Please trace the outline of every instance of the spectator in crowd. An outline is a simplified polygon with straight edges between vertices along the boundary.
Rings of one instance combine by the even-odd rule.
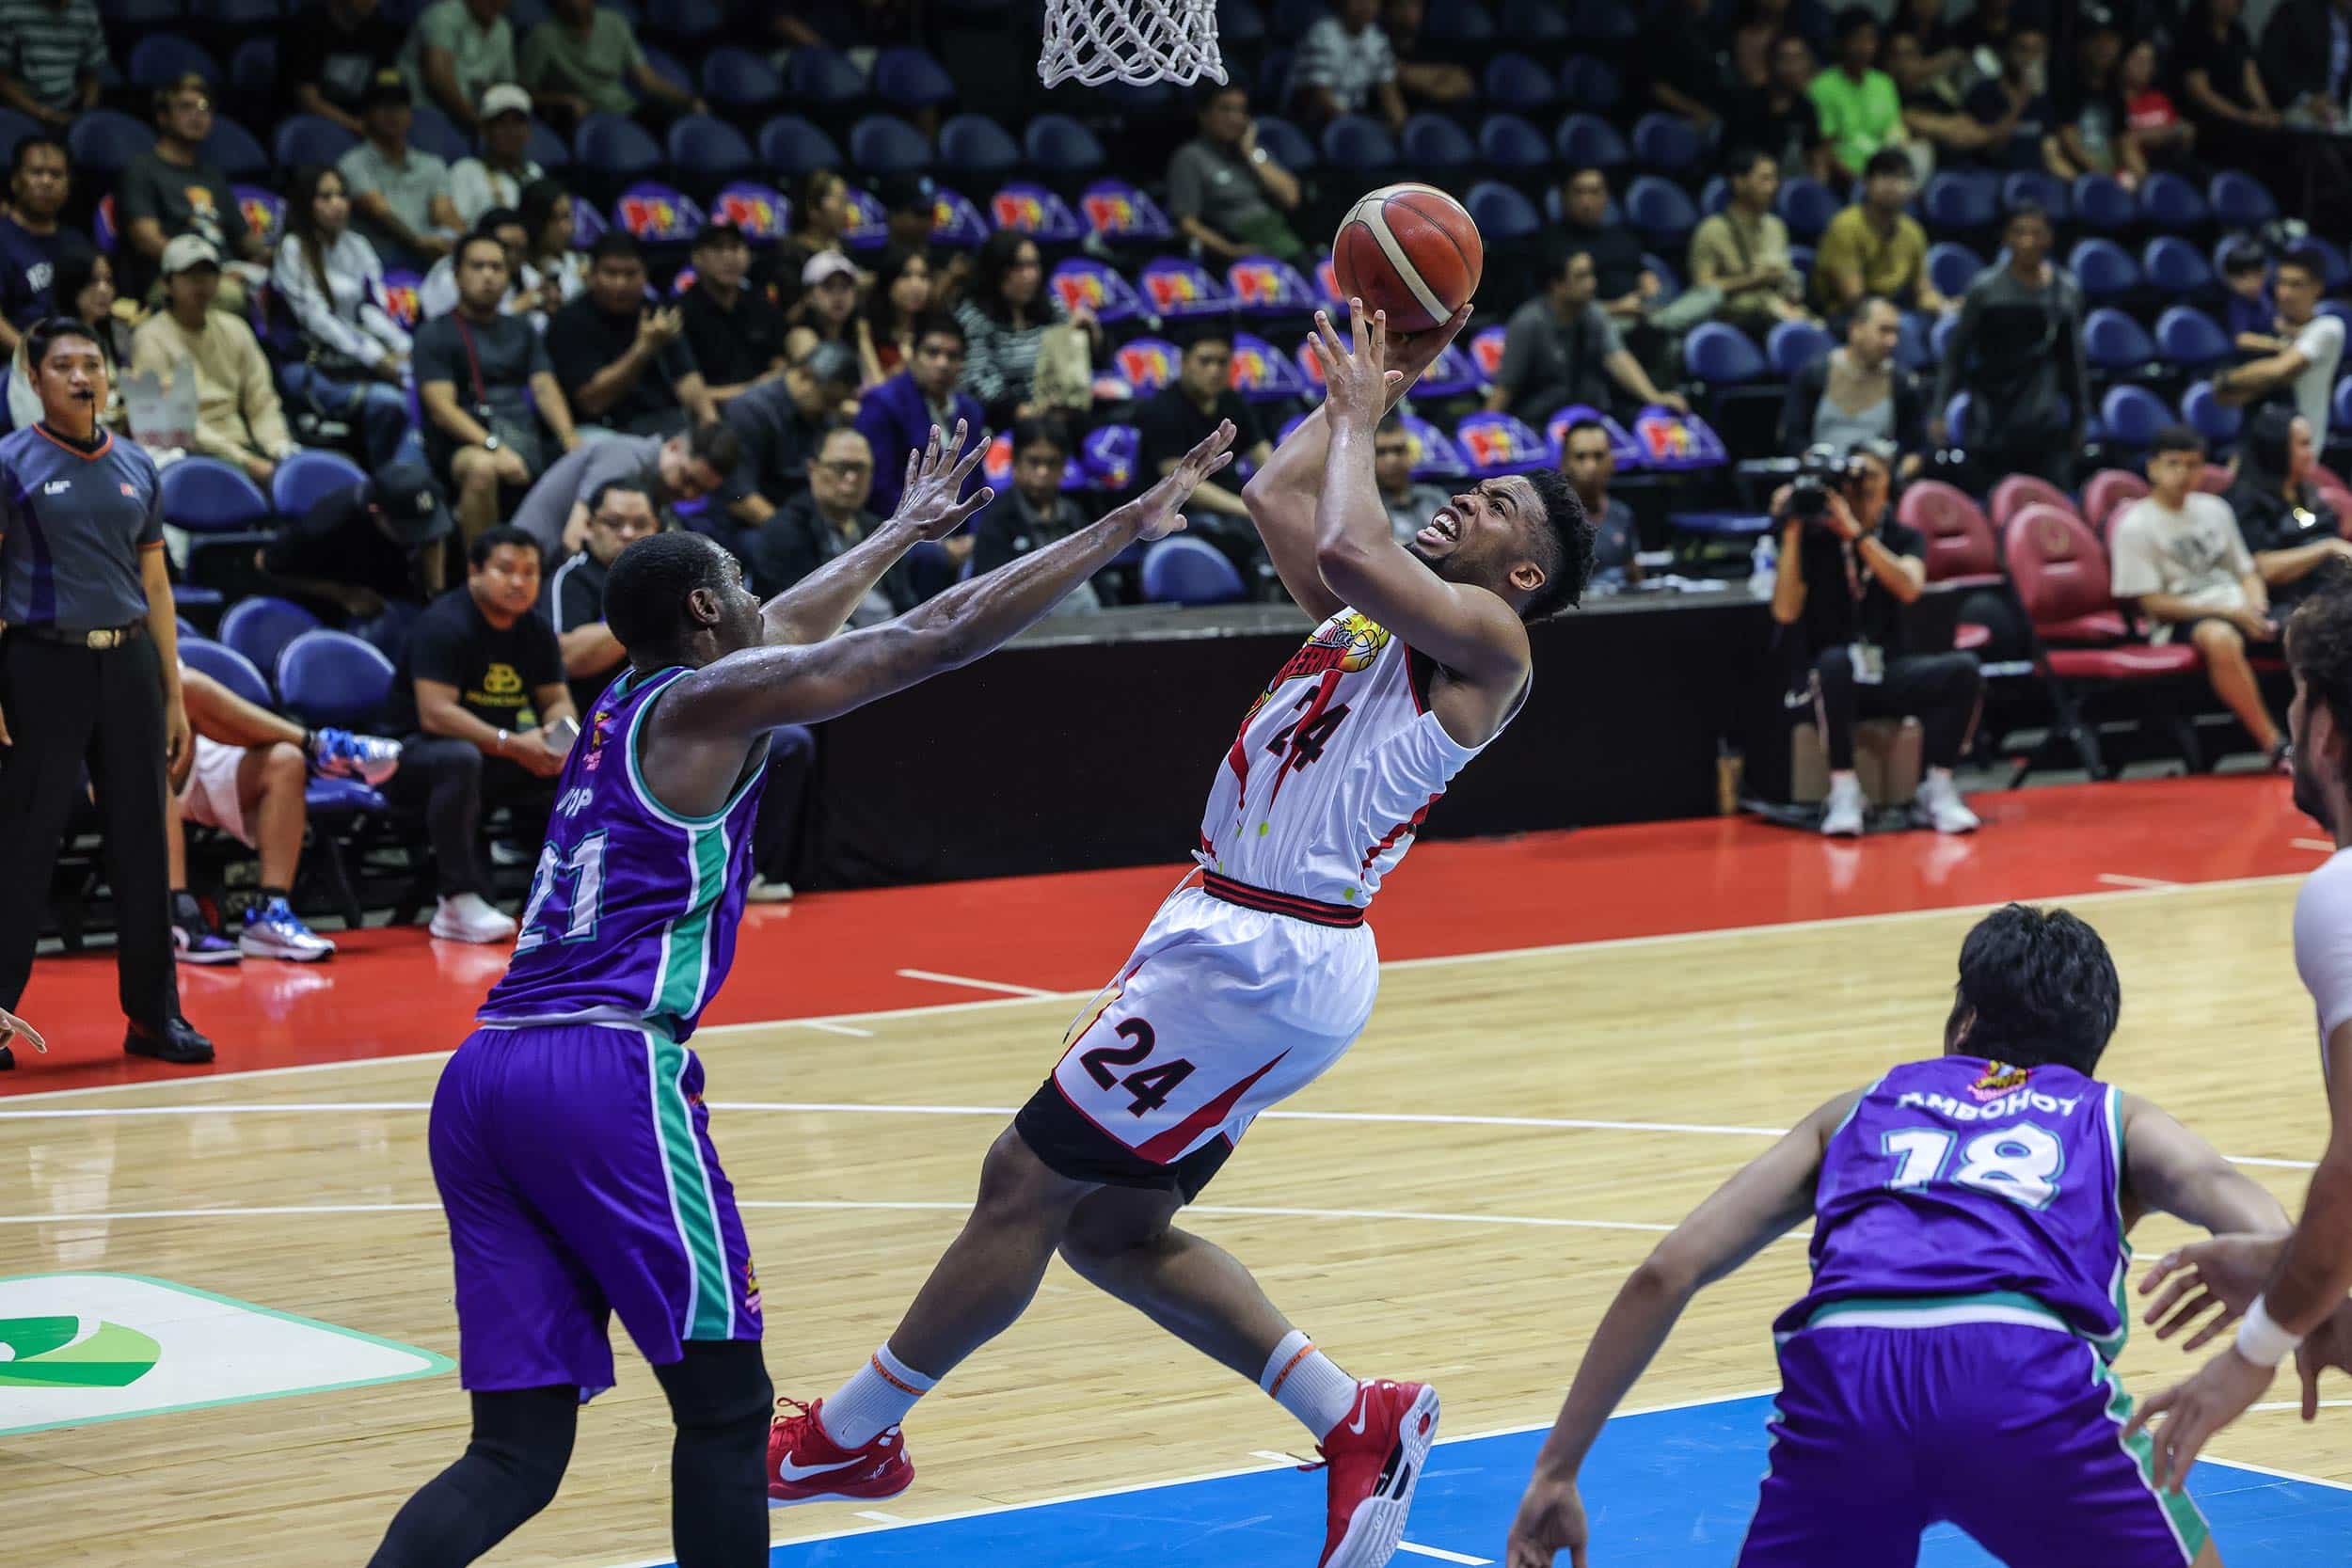
[[[1417,451],[1415,438],[1393,414],[1383,421],[1375,433],[1375,482],[1396,543],[1408,546],[1437,510],[1447,504],[1451,497],[1440,485],[1416,482],[1413,475]]]
[[[584,442],[550,467],[516,509],[511,522],[533,540],[545,560],[564,561],[585,545],[592,514],[591,498],[608,483],[623,483],[648,495],[658,516],[681,501],[693,501],[722,489],[740,461],[740,449],[731,430],[722,422],[708,421],[691,432],[672,436],[612,436]]]
[[[308,828],[306,791],[312,768],[380,785],[397,771],[401,748],[392,740],[334,729],[310,730],[246,700],[202,673],[183,668],[180,680],[193,738],[192,764],[167,800],[166,833],[173,943],[180,961],[199,964],[233,962],[246,956],[314,963],[334,955],[335,943],[312,931],[293,911],[290,897]],[[245,909],[237,940],[230,942],[216,931],[188,889],[184,821],[221,832],[259,853],[259,898]]]
[[[891,247],[928,248],[938,222],[937,207],[939,185],[928,175],[910,171],[880,175],[873,182],[874,194],[884,210],[884,243]]]
[[[823,252],[843,252],[853,214],[847,182],[837,170],[820,169],[805,174],[792,197],[789,226],[786,237],[768,251],[754,277],[787,312],[788,321],[799,321],[803,272],[811,259]]]
[[[220,258],[209,243],[192,234],[179,236],[167,245],[162,266],[166,309],[143,322],[134,332],[131,369],[176,385],[182,376],[193,376],[198,403],[196,451],[236,466],[267,494],[278,463],[300,450],[291,435],[267,358],[244,318],[214,308],[220,285]]]
[[[591,249],[587,293],[554,312],[547,336],[558,378],[575,416],[612,431],[634,435],[665,434],[709,421],[717,416],[703,377],[683,340],[683,321],[678,309],[648,301],[646,268],[636,240],[617,229],[603,235]]]
[[[1316,21],[1303,36],[1295,53],[1284,96],[1295,116],[1317,129],[1342,114],[1375,113],[1393,130],[1401,129],[1406,117],[1393,51],[1377,23],[1380,0],[1332,0],[1332,13]]]
[[[2274,404],[2258,409],[2247,423],[2236,477],[2226,498],[2269,595],[2270,618],[2283,626],[2295,608],[2319,582],[2318,569],[2331,560],[2352,558],[2352,543],[2342,536],[2343,520],[2313,478],[2317,446],[2307,420],[2289,407]]]
[[[588,265],[586,255],[574,247],[575,221],[572,198],[559,182],[542,178],[524,186],[518,210],[527,237],[526,255],[520,276],[518,309],[532,315],[542,330],[554,310],[585,293]]]
[[[298,518],[291,519],[256,553],[255,563],[276,588],[395,655],[404,633],[423,606],[444,592],[448,552],[443,546],[453,523],[431,473],[419,462],[400,462],[319,498]]]
[[[1850,5],[1836,19],[1836,64],[1817,75],[1809,89],[1836,163],[1851,175],[1864,176],[1876,154],[1905,143],[1899,97],[1893,80],[1876,66],[1880,37],[1878,22],[1867,6]]]
[[[485,213],[494,209],[519,209],[523,189],[545,177],[542,167],[529,157],[532,101],[528,92],[512,83],[500,83],[485,88],[479,105],[479,153],[453,164],[449,171],[449,198],[460,228],[476,227]]]
[[[2283,105],[2283,113],[2306,124],[2332,127],[2342,125],[2352,90],[2352,8],[2341,0],[2281,0],[2265,22],[2259,46],[2259,66],[2272,103]]]
[[[529,237],[519,214],[509,208],[492,208],[482,214],[471,230],[498,238],[506,255],[510,281],[507,294],[500,306],[503,313],[528,313],[532,299],[521,287]],[[428,322],[455,310],[459,296],[454,251],[437,260],[417,288],[419,322]]]
[[[787,368],[781,377],[764,383],[727,405],[723,421],[738,438],[740,456],[727,489],[726,512],[738,527],[734,534],[723,541],[750,565],[744,531],[755,531],[808,486],[807,465],[828,429],[837,422],[840,405],[857,388],[855,359],[838,344],[820,344]],[[905,375],[914,360],[911,345],[906,367],[897,373]]]
[[[802,356],[822,341],[854,349],[856,343],[855,318],[859,305],[859,269],[840,251],[822,251],[808,259],[801,272],[802,293],[784,340],[784,354],[788,359]]]
[[[423,817],[434,855],[438,903],[429,927],[436,938],[476,943],[502,942],[516,934],[516,922],[488,903],[490,882],[480,842],[482,817],[501,804],[513,807],[519,823],[545,816],[568,747],[551,727],[576,716],[556,632],[536,611],[541,581],[537,546],[518,529],[496,526],[472,539],[467,582],[435,600],[414,626],[397,668],[393,691],[394,726],[404,735],[401,767],[388,794],[398,810]],[[524,826],[515,836],[534,839],[539,827]]]
[[[2110,530],[2111,592],[2153,626],[2151,640],[2161,644],[2185,637],[2201,652],[2213,689],[2280,770],[2286,767],[2287,741],[2265,705],[2248,653],[2249,643],[2276,649],[2281,629],[2270,612],[2268,594],[2227,501],[2199,490],[2205,461],[2205,442],[2192,428],[2173,425],[2156,433],[2147,464],[2151,493],[2128,506]]]
[[[1723,100],[1725,85],[1718,62],[1720,32],[1713,15],[1713,0],[1653,0],[1641,39],[1640,64],[1648,83],[1648,94],[1654,107],[1680,118],[1703,132],[1713,128],[1719,118],[1715,105]]]
[[[525,316],[504,314],[500,308],[510,283],[503,246],[494,236],[476,234],[462,240],[456,252],[461,302],[453,313],[425,324],[415,341],[415,376],[427,427],[426,447],[436,471],[455,487],[458,523],[468,540],[478,540],[497,521],[501,486],[520,490],[546,469],[551,457],[546,437],[550,433],[564,452],[580,441],[541,333]]]
[[[2224,165],[2245,166],[2259,161],[2269,136],[2281,121],[2266,92],[2248,32],[2241,19],[2244,0],[2192,0],[2181,31],[2177,58],[2177,97],[2188,119],[2196,125],[2199,143],[2208,158]]]
[[[2221,244],[2217,263],[2225,290],[2222,325],[2240,353],[2257,356],[2275,351],[2279,344],[2273,331],[2277,314],[2269,291],[2269,264],[2262,243],[2245,236],[2233,236]]]
[[[1905,210],[1916,184],[1909,157],[1899,150],[1888,149],[1871,157],[1861,183],[1861,198],[1836,214],[1822,234],[1811,277],[1815,301],[1824,316],[1839,321],[1865,294],[1877,294],[1932,314],[1947,312],[1953,304],[1939,294],[1926,272],[1926,231]]]
[[[452,248],[461,226],[450,191],[449,166],[437,155],[409,146],[413,109],[405,80],[397,71],[380,72],[361,97],[365,138],[337,162],[360,228],[380,253],[399,264],[422,268]]]
[[[409,372],[412,338],[383,308],[383,271],[375,250],[350,224],[351,211],[342,176],[334,168],[311,165],[296,171],[289,191],[286,225],[272,268],[273,291],[293,319],[294,347],[301,357],[286,356],[278,374],[287,396],[361,427],[372,466],[422,459],[421,441],[410,420],[405,388]]]
[[[977,400],[959,389],[966,356],[966,332],[957,317],[935,312],[917,324],[914,349],[905,369],[861,397],[854,425],[881,459],[873,480],[870,505],[883,516],[896,512],[903,486],[906,457],[926,445],[932,426],[950,434],[961,420],[967,427],[967,444],[982,439],[985,415]],[[967,482],[965,495],[977,483],[977,478]]]
[[[2290,404],[2309,425],[2313,442],[2324,447],[2329,432],[2330,398],[2344,350],[2345,333],[2344,320],[2316,310],[2325,284],[2325,262],[2315,248],[2290,250],[2274,266],[2271,289],[2277,313],[2271,339],[2251,341],[2261,356],[2248,363],[2223,370],[2214,379],[2214,390],[2222,404],[2239,406],[2273,400]]]
[[[751,579],[768,595],[786,591],[866,537],[882,520],[868,505],[878,466],[873,449],[856,429],[837,426],[827,432],[810,462],[808,487],[780,510],[752,541]],[[901,560],[888,570],[849,617],[846,626],[852,629],[878,625],[914,607],[923,597],[911,560]]]
[[[1138,436],[1136,468],[1141,482],[1148,484],[1171,472],[1184,456],[1223,420],[1232,420],[1236,433],[1232,448],[1237,462],[1263,465],[1271,454],[1271,445],[1258,411],[1230,386],[1233,341],[1228,329],[1209,325],[1196,330],[1185,342],[1176,377],[1137,407],[1134,417]],[[1254,557],[1256,535],[1238,485],[1229,486],[1212,480],[1199,484],[1186,507],[1195,530],[1223,547],[1240,541]]]
[[[1576,169],[1562,185],[1562,235],[1569,248],[1583,251],[1594,260],[1600,308],[1622,325],[1639,322],[1653,298],[1661,291],[1661,281],[1645,261],[1641,238],[1627,222],[1611,220],[1607,176],[1598,167]]]
[[[160,483],[153,463],[137,444],[114,439],[96,420],[111,381],[107,358],[83,324],[54,316],[27,333],[23,347],[41,406],[40,422],[0,439],[0,741],[13,746],[0,785],[0,1008],[15,1011],[30,976],[56,861],[71,816],[83,800],[85,768],[102,816],[118,931],[117,966],[128,1053],[186,1065],[212,1060],[214,1045],[182,1019],[171,951],[164,821],[167,768],[185,766],[191,742],[179,678],[175,608],[164,549]]]
[[[1865,443],[1900,452],[1899,475],[1907,479],[1918,467],[1924,443],[1926,403],[1917,378],[1895,359],[1899,337],[1899,312],[1883,296],[1865,296],[1849,317],[1845,344],[1802,367],[1790,380],[1778,436],[1784,451],[1799,451],[1823,444],[1844,452]]]
[[[1760,89],[1737,93],[1730,102],[1724,137],[1726,143],[1755,145],[1772,158],[1784,177],[1804,176],[1827,181],[1835,166],[1808,87],[1817,73],[1814,53],[1802,36],[1788,34],[1776,38],[1770,48],[1768,79]]]
[[[637,113],[642,96],[659,104],[665,118],[706,111],[702,99],[653,71],[626,15],[590,0],[550,0],[551,15],[532,28],[521,50],[519,78],[546,109],[575,125],[591,113],[609,113],[628,117]]]
[[[1093,520],[1060,489],[1073,443],[1065,426],[1056,420],[1023,420],[1012,432],[1013,484],[1009,493],[999,496],[974,519],[973,573],[980,575],[1082,530]],[[1104,603],[1092,579],[1075,585],[1054,609],[1053,614],[1089,613],[1100,610]]]
[[[923,245],[893,243],[884,252],[866,305],[857,321],[859,388],[872,388],[901,369],[913,351],[914,325],[933,306],[933,273],[929,256]]]
[[[997,230],[981,246],[975,264],[973,288],[955,311],[965,331],[968,348],[962,386],[998,421],[1030,418],[1040,411],[1033,380],[1045,330],[1064,317],[1059,305],[1043,289],[1044,275],[1038,246],[1028,236],[1014,230]],[[1099,342],[1100,330],[1090,310],[1083,305],[1066,318]]]
[[[2043,148],[2044,166],[2058,178],[2070,180],[2093,172],[2115,176],[2128,189],[2136,189],[2146,172],[2146,163],[2127,127],[2118,81],[2123,39],[2112,21],[2103,16],[2087,17],[2077,40],[2072,116],[2058,120]]]
[[[1898,88],[1909,150],[1931,160],[1966,161],[2006,148],[2014,135],[2025,103],[1998,90],[1996,82],[1979,85],[1996,88],[1982,102],[1989,118],[1972,112],[1948,76],[1935,73],[1913,33],[1896,33],[1889,38],[1885,52],[1885,69]]]
[[[1260,144],[1246,88],[1237,82],[1210,87],[1200,101],[1197,135],[1177,149],[1168,167],[1168,216],[1204,256],[1228,261],[1261,253],[1295,262],[1308,249],[1283,214],[1296,211],[1303,196],[1298,181]]]
[[[1380,23],[1396,63],[1396,78],[1400,90],[1409,103],[1441,108],[1460,104],[1477,92],[1477,82],[1467,65],[1430,58],[1422,34],[1426,14],[1426,0],[1384,0]]]
[[[62,131],[82,112],[99,106],[103,77],[111,65],[100,15],[93,0],[0,0],[0,101],[49,129]]]
[[[1486,402],[1488,408],[1505,410],[1539,429],[1561,407],[1576,402],[1603,409],[1661,404],[1687,414],[1688,403],[1677,393],[1660,390],[1624,343],[1616,326],[1597,300],[1597,275],[1591,255],[1572,249],[1553,268],[1541,293],[1519,307],[1508,320],[1503,355]]]
[[[605,480],[587,499],[584,547],[573,553],[548,578],[543,611],[557,633],[567,684],[577,711],[588,713],[627,657],[627,652],[605,622],[603,609],[605,582],[612,562],[628,544],[661,531],[651,495],[640,478]]]
[[[713,222],[701,230],[691,251],[694,281],[677,299],[684,340],[706,382],[710,402],[721,410],[760,382],[780,373],[786,362],[786,328],[782,314],[762,293],[746,286],[751,261],[750,246],[740,230],[729,222]]]
[[[1966,833],[1980,825],[1959,793],[1952,773],[1974,726],[1982,683],[1978,662],[1968,653],[1908,653],[1901,608],[1920,598],[1925,583],[1924,539],[1890,515],[1891,460],[1886,451],[1866,448],[1848,455],[1846,478],[1808,510],[1788,486],[1774,495],[1771,514],[1781,536],[1771,610],[1788,668],[1788,709],[1793,719],[1819,724],[1832,779],[1820,828],[1826,835],[1860,834],[1867,802],[1854,766],[1854,726],[1862,717],[1916,717],[1922,726],[1925,770],[1914,812],[1940,833]]]
[[[1596,531],[1592,586],[1617,591],[1643,581],[1636,520],[1629,508],[1613,506],[1608,488],[1614,470],[1614,451],[1606,427],[1595,419],[1581,418],[1572,420],[1563,434],[1560,471],[1576,492]]]
[[[116,300],[111,261],[103,253],[73,253],[58,264],[53,290],[60,312],[82,322],[99,344],[109,369],[109,384],[98,422],[127,437],[127,423],[119,388],[114,384],[121,367],[128,363],[131,351],[131,327],[112,310]],[[11,360],[8,389],[8,420],[13,428],[26,428],[42,418],[38,388],[25,349],[29,329]]]
[[[12,152],[8,205],[0,215],[0,356],[14,356],[23,331],[56,309],[56,280],[61,262],[95,253],[88,236],[60,219],[72,191],[71,164],[63,143],[40,133],[20,139]]]
[[[119,286],[126,298],[144,299],[155,279],[157,266],[167,240],[191,232],[210,242],[226,261],[265,261],[260,240],[248,230],[228,174],[201,153],[215,124],[210,89],[199,75],[188,74],[156,91],[152,102],[158,135],[153,148],[132,158],[119,175],[115,192],[116,219],[122,241],[117,253],[124,264]],[[223,308],[242,311],[246,300],[242,278],[225,279]]]
[[[2126,46],[2119,66],[2119,87],[2124,128],[2139,155],[2154,167],[2176,167],[2193,154],[2197,137],[2196,126],[2182,117],[2172,97],[2159,84],[2160,56],[2155,41],[2142,37]]]
[[[2056,136],[2058,121],[2047,88],[2048,35],[2038,25],[2021,25],[2012,30],[2004,47],[1999,75],[1979,84],[1968,96],[1969,112],[1988,132],[1982,158],[1994,166],[2019,169],[2046,168],[2056,174],[2063,163]]]
[[[1721,161],[1729,198],[1724,210],[1704,219],[1692,233],[1688,253],[1689,277],[1693,287],[1712,289],[1722,296],[1715,314],[1760,339],[1778,322],[1805,319],[1802,280],[1793,264],[1787,224],[1772,210],[1779,181],[1779,167],[1771,155],[1750,143],[1731,148]]]
[[[2049,259],[2055,234],[2048,214],[2031,202],[2012,207],[2002,229],[2006,257],[1981,271],[1963,295],[1959,318],[1941,361],[1929,422],[1930,439],[1938,445],[1956,438],[1987,486],[2005,474],[2028,471],[2067,488],[2092,406],[2082,333],[2085,310],[2082,291],[2073,276]],[[1968,430],[1947,432],[1945,411],[1959,389],[1970,393]]]
[[[1947,19],[1945,0],[1898,0],[1888,38],[1890,47],[1896,38],[1908,38],[1930,75],[1938,78],[1951,78],[1962,69],[1965,55],[1958,29]]]
[[[276,76],[280,87],[280,113],[308,113],[326,119],[356,136],[365,135],[360,117],[361,96],[379,71],[399,67],[405,40],[399,28],[380,12],[380,0],[325,0],[322,5],[301,10],[295,23],[279,32]]]
[[[511,0],[437,0],[418,15],[399,64],[418,105],[435,105],[463,131],[478,131],[482,95],[490,85],[517,81],[513,30],[504,14]]]

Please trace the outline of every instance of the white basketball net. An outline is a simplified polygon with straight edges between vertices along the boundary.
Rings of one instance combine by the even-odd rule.
[[[1227,79],[1216,39],[1215,0],[1047,0],[1039,75],[1047,87],[1071,80],[1091,87],[1118,81],[1138,86],[1164,80],[1188,86],[1206,76],[1222,85]]]

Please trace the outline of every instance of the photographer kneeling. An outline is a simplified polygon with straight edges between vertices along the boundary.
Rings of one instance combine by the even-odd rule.
[[[1915,806],[1915,818],[1944,833],[1973,832],[1979,820],[1963,802],[1951,772],[1976,720],[1981,679],[1976,659],[1966,653],[1903,654],[1902,610],[1925,591],[1924,539],[1888,515],[1891,461],[1883,447],[1862,442],[1847,456],[1822,445],[1806,451],[1797,480],[1773,496],[1771,515],[1782,536],[1771,609],[1789,667],[1788,706],[1812,708],[1831,767],[1831,786],[1820,827],[1826,835],[1860,834],[1866,803],[1854,765],[1855,723],[1863,717],[1916,717],[1922,724],[1925,770]]]

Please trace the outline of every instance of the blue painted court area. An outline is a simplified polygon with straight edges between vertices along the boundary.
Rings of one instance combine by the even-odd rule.
[[[1285,1468],[1163,1485],[898,1528],[867,1528],[834,1538],[777,1546],[770,1559],[777,1568],[1089,1568],[1104,1563],[1207,1564],[1219,1568],[1311,1568],[1321,1547],[1324,1492],[1322,1474]],[[1583,1491],[1594,1530],[1593,1561],[1646,1568],[1727,1568],[1737,1553],[1764,1465],[1769,1399],[1760,1396],[1620,1417],[1611,1423],[1584,1471]],[[2202,1462],[2190,1481],[2230,1568],[2296,1568],[2352,1560],[2352,1490]],[[1543,1433],[1530,1431],[1439,1443],[1421,1484],[1399,1568],[1496,1561]],[[1949,1526],[1930,1533],[1919,1560],[1922,1568],[1982,1568],[1995,1560]]]

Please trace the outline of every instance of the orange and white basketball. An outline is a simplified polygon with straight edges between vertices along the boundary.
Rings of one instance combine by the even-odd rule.
[[[1369,192],[1351,208],[1337,230],[1332,248],[1334,273],[1342,296],[1362,298],[1367,310],[1386,309],[1391,330],[1423,331],[1443,322],[1474,294],[1483,271],[1483,240],[1468,211],[1449,194],[1426,184],[1403,182]]]

